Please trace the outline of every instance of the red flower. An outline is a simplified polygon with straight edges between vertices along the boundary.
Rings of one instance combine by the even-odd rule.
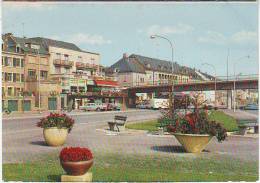
[[[170,132],[176,132],[176,127],[172,126],[173,125],[168,125],[168,127],[167,127]]]
[[[59,155],[61,161],[73,161],[71,162],[85,161],[93,159],[93,157],[92,153],[88,148],[72,147],[66,147],[65,149],[64,147],[60,153],[60,157]]]
[[[188,114],[184,117],[186,121],[190,124],[191,127],[194,127],[195,126],[195,122],[196,122],[194,114],[190,113],[191,114]]]

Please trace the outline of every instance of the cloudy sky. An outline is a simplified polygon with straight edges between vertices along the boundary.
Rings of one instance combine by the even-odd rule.
[[[152,40],[148,37],[152,34],[163,35],[172,41],[174,46],[174,60],[180,64],[197,68],[208,73],[213,74],[213,69],[208,66],[201,66],[205,62],[215,65],[218,76],[225,76],[226,72],[228,49],[229,51],[229,74],[233,73],[233,66],[236,61],[236,69],[237,73],[248,74],[258,73],[258,10],[257,3],[169,3],[165,4],[157,3],[138,3],[125,4],[115,3],[111,4],[97,3],[46,3],[42,4],[38,3],[13,3],[3,2],[2,16],[3,22],[3,33],[11,32],[17,36],[24,36],[29,37],[40,36],[74,43],[84,50],[101,53],[101,64],[108,66],[114,63],[120,59],[124,53],[132,54],[133,53],[145,56],[169,60],[171,59],[171,50],[169,45],[165,40],[159,39]]]

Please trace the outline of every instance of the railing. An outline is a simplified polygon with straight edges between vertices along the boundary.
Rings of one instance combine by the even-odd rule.
[[[55,59],[53,63],[55,65],[68,67],[72,67],[74,63],[73,61],[62,60],[60,59]]]
[[[167,80],[163,79],[165,80],[150,80],[143,82],[139,82],[125,83],[124,86],[126,87],[130,87],[147,86],[159,86],[170,85],[172,84],[172,80]],[[253,75],[240,75],[235,77],[233,76],[229,76],[228,78],[225,76],[217,76],[216,82],[218,83],[222,82],[233,81],[233,82],[249,80],[258,80],[259,75],[255,74]],[[215,80],[197,80],[191,79],[187,81],[185,80],[175,80],[173,81],[175,85],[182,84],[196,84],[211,83],[215,83]]]

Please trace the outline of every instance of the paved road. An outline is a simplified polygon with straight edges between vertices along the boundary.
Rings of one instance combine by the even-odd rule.
[[[239,121],[242,120],[248,120],[257,121],[259,119],[258,112],[254,111],[240,110],[236,110],[236,112],[232,111],[234,110],[228,109],[223,110],[225,113],[231,116],[232,116]]]
[[[239,159],[249,161],[254,161],[258,160],[258,138],[229,137],[227,141],[219,144],[214,138],[205,150],[212,152],[211,153],[205,152],[200,155],[197,155],[189,153],[178,153],[183,151],[183,149],[174,137],[170,136],[164,137],[146,135],[148,134],[143,131],[133,131],[129,130],[118,135],[109,135],[103,130],[108,127],[105,122],[113,118],[114,113],[95,113],[83,115],[78,115],[74,116],[76,123],[72,131],[69,135],[67,141],[66,146],[82,146],[89,147],[96,152],[110,152],[127,154],[136,153],[147,155],[162,155],[176,157],[194,158],[199,157],[209,157],[213,156],[219,158],[228,156],[231,160]],[[28,160],[35,160],[42,155],[46,153],[55,152],[58,154],[62,147],[50,147],[45,145],[42,133],[42,129],[36,127],[35,124],[38,119],[20,119],[18,120],[3,120],[3,163],[14,162],[24,162]],[[139,120],[152,119],[160,116],[160,111],[155,111],[143,110],[141,111],[130,111],[125,113],[129,118],[130,121],[135,120]]]

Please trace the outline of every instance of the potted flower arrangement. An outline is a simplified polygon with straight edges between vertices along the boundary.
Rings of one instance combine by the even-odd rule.
[[[59,156],[61,165],[68,175],[79,176],[79,175],[83,175],[90,169],[93,164],[93,155],[91,151],[87,148],[75,147],[65,147],[67,148],[63,148]]]
[[[51,113],[48,116],[41,119],[40,120],[37,124],[37,126],[43,128],[43,132],[44,138],[47,144],[51,146],[59,146],[64,144],[66,140],[68,133],[70,133],[74,124],[74,120],[70,117],[65,114]]]
[[[222,124],[218,123],[214,121],[210,121],[208,117],[207,110],[203,108],[201,110],[200,106],[205,102],[198,103],[200,94],[196,94],[191,98],[191,102],[195,109],[191,112],[185,112],[185,114],[173,112],[175,113],[172,115],[164,115],[160,120],[165,124],[167,124],[167,130],[176,137],[176,138],[183,146],[187,152],[198,153],[202,151],[215,135],[219,142],[224,141],[227,136],[225,127],[223,128]]]

